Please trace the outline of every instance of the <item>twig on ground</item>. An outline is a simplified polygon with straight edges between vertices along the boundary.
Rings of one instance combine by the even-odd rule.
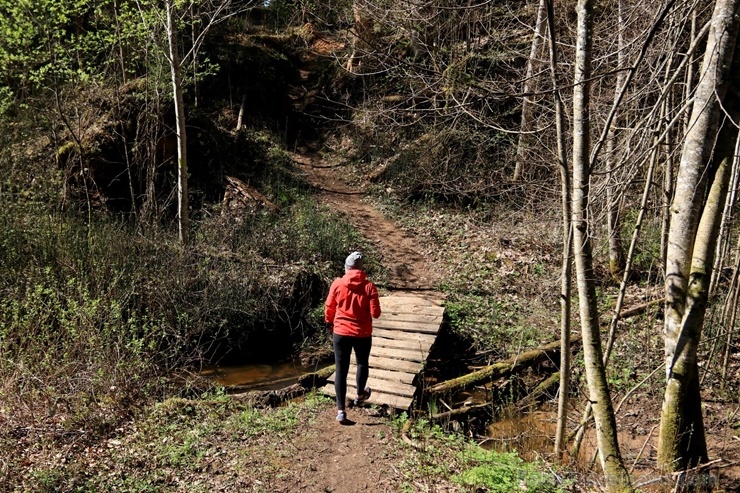
[[[641,457],[643,452],[647,445],[652,435],[652,434],[658,425],[657,424],[653,426],[648,434],[646,439],[636,457],[629,471],[630,474],[632,474],[635,468],[637,463]]]

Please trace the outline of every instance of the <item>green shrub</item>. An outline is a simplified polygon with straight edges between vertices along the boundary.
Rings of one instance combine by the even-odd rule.
[[[131,412],[133,403],[173,392],[173,377],[184,374],[178,370],[200,363],[202,357],[230,349],[247,348],[258,355],[271,348],[289,355],[292,347],[320,329],[320,320],[312,315],[323,300],[327,284],[338,271],[347,252],[358,245],[357,236],[350,227],[309,200],[299,200],[279,212],[246,216],[242,222],[202,221],[198,226],[193,247],[183,250],[174,237],[158,232],[157,240],[144,237],[128,225],[102,217],[89,224],[69,213],[41,214],[34,205],[14,205],[0,196],[3,211],[0,215],[0,254],[5,259],[0,268],[0,395],[11,402],[11,421],[21,424],[35,416],[47,416],[64,424],[64,428],[106,433]]]
[[[523,461],[515,452],[507,453],[488,451],[474,445],[463,453],[462,460],[466,465],[466,469],[462,472],[455,475],[453,479],[457,483],[494,493],[509,493],[513,491],[532,493],[551,493],[565,491],[556,482],[552,475],[542,472],[537,464]]]

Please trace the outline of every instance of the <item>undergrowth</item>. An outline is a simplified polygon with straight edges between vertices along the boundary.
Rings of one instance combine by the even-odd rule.
[[[547,466],[539,462],[528,462],[520,458],[516,452],[503,452],[487,450],[457,434],[446,433],[440,426],[422,419],[414,422],[410,426],[406,423],[408,418],[405,413],[394,420],[394,427],[399,432],[406,425],[408,436],[415,444],[416,453],[408,453],[404,456],[408,491],[417,491],[410,486],[426,477],[431,478],[443,477],[450,478],[452,483],[462,486],[465,491],[484,491],[494,493],[508,493],[514,491],[533,493],[551,493],[567,491],[571,482],[552,471],[547,472]]]
[[[0,193],[0,253],[5,261],[0,266],[0,417],[3,422],[2,456],[12,453],[14,435],[32,433],[44,441],[63,443],[71,439],[89,442],[111,433],[144,403],[171,395],[187,395],[212,384],[191,377],[206,358],[220,357],[231,352],[286,355],[317,331],[324,333],[313,312],[348,251],[362,245],[349,225],[304,197],[286,205],[277,212],[259,212],[240,220],[218,215],[197,222],[192,246],[184,248],[162,227],[155,236],[144,235],[133,225],[101,215],[89,223],[73,213],[54,211]]]

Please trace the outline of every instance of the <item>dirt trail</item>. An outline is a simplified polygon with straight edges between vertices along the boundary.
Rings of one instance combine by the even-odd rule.
[[[279,491],[322,491],[338,493],[352,493],[360,491],[387,492],[398,492],[399,476],[393,465],[398,446],[392,442],[393,433],[388,418],[373,408],[347,409],[348,423],[341,424],[335,420],[335,410],[331,408],[320,415],[318,420],[293,444],[295,460],[291,463],[291,471],[280,484],[273,485]],[[304,147],[290,156],[305,175],[308,182],[316,189],[319,202],[345,217],[364,237],[374,244],[381,256],[380,263],[389,270],[388,288],[392,290],[414,291],[423,296],[440,298],[441,294],[434,291],[437,278],[432,266],[419,251],[414,238],[404,232],[371,205],[363,201],[363,191],[348,184],[341,178],[342,168],[328,165],[320,155]]]
[[[388,288],[392,290],[426,291],[425,295],[441,296],[432,292],[436,285],[437,277],[432,266],[420,252],[415,239],[403,231],[371,205],[363,201],[364,190],[348,185],[342,178],[342,167],[328,165],[320,155],[303,147],[298,152],[291,154],[292,159],[297,163],[311,185],[315,187],[319,201],[334,211],[345,216],[349,223],[354,227],[377,248],[381,256],[380,263],[389,270]]]
[[[292,455],[294,459],[290,464],[290,474],[284,474],[281,480],[271,486],[277,491],[308,491],[340,493],[351,493],[363,491],[384,492],[397,492],[398,488],[399,476],[393,465],[397,451],[387,419],[372,409],[357,409],[349,412],[349,423],[341,425],[334,418],[333,411],[322,413],[317,421],[303,432],[299,438],[292,443]]]

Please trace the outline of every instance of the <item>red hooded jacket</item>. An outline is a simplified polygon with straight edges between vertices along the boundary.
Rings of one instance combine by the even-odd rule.
[[[372,318],[378,318],[381,314],[378,291],[375,285],[367,280],[365,272],[361,270],[353,269],[346,272],[342,278],[335,279],[330,288],[325,305],[325,322],[334,324],[333,332],[339,335],[361,337],[369,337],[372,333]]]

